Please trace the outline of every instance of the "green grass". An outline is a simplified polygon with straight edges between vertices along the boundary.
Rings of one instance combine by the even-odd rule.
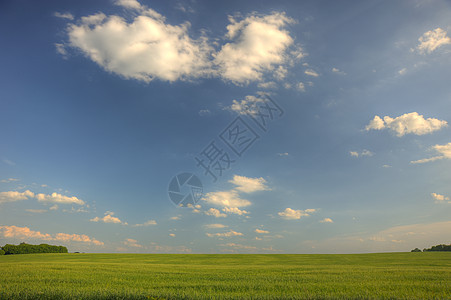
[[[434,253],[398,253],[331,255],[220,255],[136,254],[37,254],[0,256],[0,299],[451,299],[451,252],[436,252]]]

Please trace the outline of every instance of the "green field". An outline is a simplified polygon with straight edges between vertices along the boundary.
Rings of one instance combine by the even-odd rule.
[[[0,299],[263,299],[451,299],[451,252],[433,252],[431,253],[392,253],[335,255],[216,255],[142,254],[37,254],[0,256]]]

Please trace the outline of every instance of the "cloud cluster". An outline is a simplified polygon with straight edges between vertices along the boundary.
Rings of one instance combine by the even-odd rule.
[[[38,231],[34,231],[27,227],[7,226],[0,226],[0,232],[4,238],[32,239],[35,239],[49,241],[59,241],[68,242],[73,241],[93,244],[99,246],[104,245],[104,243],[86,235],[59,233],[53,235],[46,233],[42,233]]]
[[[282,212],[278,212],[278,215],[286,219],[291,220],[301,219],[301,217],[311,216],[310,215],[310,214],[316,212],[316,209],[296,210],[295,210],[291,208],[287,208]]]
[[[451,201],[450,197],[445,196],[440,194],[435,193],[431,193],[431,196],[435,199],[436,203],[443,203],[448,202],[446,203],[451,203]]]
[[[13,202],[22,200],[26,200],[32,198],[36,198],[39,202],[43,202],[59,204],[71,204],[84,205],[85,203],[84,201],[74,196],[72,197],[65,196],[57,193],[48,194],[39,193],[41,194],[36,194],[30,191],[31,190],[27,190],[23,192],[11,191],[4,192],[0,192],[0,203],[5,202]]]
[[[243,176],[234,175],[232,180],[228,182],[236,186],[232,189],[224,191],[209,192],[203,196],[202,200],[213,206],[220,207],[223,212],[232,214],[245,215],[249,213],[249,212],[240,208],[246,207],[252,204],[249,200],[241,198],[239,193],[252,193],[260,191],[271,190],[266,185],[266,180],[262,178],[251,178]],[[228,215],[221,213],[217,208],[210,208],[205,214],[217,217],[225,217]]]
[[[423,163],[432,162],[437,160],[446,159],[451,159],[451,141],[450,143],[443,145],[434,145],[431,150],[435,150],[439,155],[429,158],[422,159],[414,161],[411,161],[412,164],[416,164]]]
[[[425,32],[418,40],[420,43],[417,47],[417,51],[422,54],[429,54],[436,50],[438,48],[445,45],[450,44],[451,44],[451,39],[447,36],[447,32],[440,28],[436,28],[436,29],[429,31]]]
[[[177,25],[168,24],[164,16],[134,0],[121,0],[114,3],[132,12],[135,17],[131,21],[117,15],[107,15],[101,12],[83,17],[67,26],[68,43],[56,43],[57,51],[66,57],[68,48],[76,49],[106,70],[126,78],[149,82],[156,78],[164,81],[189,80],[194,78],[215,76],[237,84],[247,84],[252,81],[262,81],[265,74],[272,71],[278,79],[283,79],[287,71],[283,66],[303,57],[302,50],[288,51],[293,44],[293,39],[285,28],[294,21],[283,13],[276,12],[266,15],[252,14],[240,20],[230,17],[226,35],[227,42],[215,50],[208,38],[203,34],[198,38],[192,38],[189,33],[190,22]],[[72,20],[73,16],[69,14],[54,13],[57,17]]]
[[[395,118],[393,118],[386,116],[382,118],[376,115],[365,128],[367,131],[372,130],[377,130],[388,129],[399,137],[401,137],[407,134],[423,135],[431,133],[447,126],[447,121],[431,118],[425,119],[423,115],[419,115],[416,111],[411,113],[408,113]]]

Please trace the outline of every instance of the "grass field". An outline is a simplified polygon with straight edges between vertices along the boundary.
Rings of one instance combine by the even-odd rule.
[[[156,254],[37,254],[0,256],[0,299],[451,299],[451,252],[436,252],[434,253],[392,253],[336,255],[200,255]]]

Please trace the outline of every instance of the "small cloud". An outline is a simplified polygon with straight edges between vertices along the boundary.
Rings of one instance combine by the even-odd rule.
[[[307,91],[305,90],[305,86],[303,82],[299,82],[296,86],[297,89],[302,92],[303,92]]]
[[[177,236],[173,233],[170,233],[169,236],[173,237]]]
[[[269,231],[265,230],[262,230],[257,228],[256,230],[255,228],[255,232],[261,234],[269,234]]]
[[[263,177],[257,178],[251,178],[243,176],[235,175],[234,175],[233,179],[228,181],[231,183],[235,185],[236,185],[235,189],[242,192],[249,193],[260,191],[270,190],[266,185],[266,181]]]
[[[69,20],[73,20],[74,18],[74,16],[70,13],[65,13],[55,12],[54,15],[55,17]]]
[[[376,115],[365,128],[366,131],[373,130],[381,130],[386,128],[397,135],[398,137],[402,137],[406,134],[425,135],[441,129],[448,126],[447,121],[431,118],[426,119],[421,115],[416,112],[411,112],[413,113],[408,113],[395,118],[393,118],[386,116],[382,118]]]
[[[349,154],[354,157],[360,157],[369,156],[373,156],[374,154],[374,153],[368,150],[364,149],[364,150],[359,153],[360,152],[354,151],[349,151]]]
[[[390,168],[393,166],[385,164],[381,167],[386,168]]]
[[[155,225],[157,225],[157,222],[154,220],[149,220],[144,223],[142,224],[136,224],[132,226],[136,227],[145,227]]]
[[[277,153],[277,155],[282,157],[289,156],[289,153],[287,152],[283,153]]]
[[[431,193],[431,195],[435,200],[436,203],[451,203],[451,201],[450,197],[445,196],[440,194],[435,193]]]
[[[278,213],[278,215],[286,219],[293,220],[297,219],[301,219],[301,217],[308,216],[310,216],[310,213],[316,212],[316,209],[299,210],[295,210],[290,208],[286,208],[285,211],[281,212]]]
[[[7,178],[9,179],[4,179],[0,181],[2,183],[7,183],[19,181],[19,179],[11,178]]]
[[[332,219],[330,218],[325,218],[321,220],[320,223],[334,223]]]
[[[208,224],[204,225],[205,228],[212,229],[219,229],[228,227],[227,225],[219,224]]]
[[[235,207],[224,207],[222,210],[227,213],[237,214],[238,215],[242,215],[249,214],[249,212],[245,210],[240,210],[239,208]]]
[[[258,88],[267,89],[275,89],[277,88],[277,84],[275,82],[271,81],[270,82],[266,82],[258,83]]]
[[[210,208],[209,210],[205,211],[205,213],[206,215],[213,216],[217,218],[222,217],[227,217],[227,215],[220,212],[218,209],[214,208]]]
[[[127,239],[126,240],[122,242],[125,246],[131,247],[142,248],[143,246],[139,244],[137,240],[129,238]]]
[[[212,233],[207,233],[205,234],[209,237],[230,237],[239,236],[243,236],[243,234],[239,232],[233,231],[235,230],[230,230],[229,232],[221,233],[217,233],[211,234]]]
[[[440,154],[440,155],[434,157],[422,159],[416,161],[412,161],[409,163],[416,164],[425,163],[443,159],[451,159],[451,143],[447,143],[449,144],[441,145],[436,145],[431,148]]]
[[[171,217],[170,220],[180,220],[181,218],[181,216],[179,215],[177,216]]]
[[[203,109],[199,111],[199,115],[202,116],[204,116],[211,115],[211,111],[208,109]]]
[[[445,45],[450,44],[451,44],[451,40],[450,38],[446,36],[447,32],[440,28],[436,28],[435,30],[428,31],[421,37],[417,40],[421,43],[416,47],[417,51],[421,54],[429,54],[436,50],[438,48]]]
[[[47,212],[47,210],[43,209],[26,209],[27,212],[35,213],[39,213],[38,214]]]
[[[399,76],[400,75],[405,75],[407,71],[407,70],[408,69],[404,68],[398,71]]]
[[[52,206],[48,209],[51,210],[57,210],[58,209],[58,205],[56,204]]]
[[[95,222],[113,223],[118,224],[128,225],[128,223],[127,222],[123,222],[118,218],[113,216],[114,214],[114,212],[107,211],[105,214],[105,216],[101,218],[97,217],[90,219],[90,221]]]
[[[346,75],[346,73],[342,71],[337,68],[334,67],[331,69],[333,73],[339,74],[342,75]]]
[[[307,75],[315,77],[318,77],[319,75],[317,72],[311,69],[307,69],[304,73]]]

